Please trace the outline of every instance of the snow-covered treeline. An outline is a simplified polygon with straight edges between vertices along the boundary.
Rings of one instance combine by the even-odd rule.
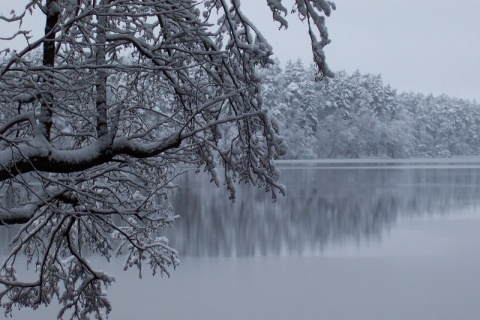
[[[289,147],[289,152],[283,157],[291,159],[314,158],[356,158],[379,157],[399,158],[410,157],[445,157],[455,155],[465,155],[478,154],[480,150],[478,135],[480,124],[480,106],[474,101],[453,98],[445,95],[436,96],[413,93],[399,93],[388,85],[384,84],[381,75],[355,73],[337,72],[335,78],[320,82],[315,82],[313,67],[304,67],[301,59],[294,62],[287,62],[283,71],[278,64],[259,70],[263,80],[263,87],[264,104],[273,112],[280,124],[284,136]]]

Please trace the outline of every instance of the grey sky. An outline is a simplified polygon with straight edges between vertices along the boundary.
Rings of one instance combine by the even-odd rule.
[[[480,100],[480,0],[425,0],[415,1],[393,0],[334,0],[338,8],[326,22],[332,42],[326,49],[327,61],[332,70],[344,70],[352,72],[358,69],[363,73],[382,74],[384,81],[400,91],[412,91],[437,95],[443,93],[460,98]],[[288,17],[290,29],[278,31],[278,26],[270,18],[265,0],[242,0],[243,9],[260,28],[273,47],[276,54],[282,62],[299,57],[307,64],[312,60],[305,26],[298,22],[295,16]],[[293,1],[283,1],[290,6]]]
[[[326,48],[327,60],[332,70],[344,70],[352,72],[358,69],[363,73],[382,74],[384,81],[400,91],[412,91],[437,95],[443,93],[460,98],[480,100],[480,20],[478,16],[480,12],[480,0],[423,0],[415,1],[393,0],[335,0],[338,9],[326,20],[332,43]],[[278,31],[278,24],[273,22],[265,0],[242,0],[242,8],[257,25],[273,46],[276,54],[282,62],[299,57],[308,65],[312,58],[306,27],[293,15],[288,17],[290,29]],[[7,15],[12,6],[22,7],[26,1],[0,0],[0,11]],[[289,9],[294,0],[288,0],[283,2]],[[6,23],[2,21],[0,28],[5,31]],[[37,26],[32,26],[37,32],[43,30]],[[5,42],[1,41],[0,46],[4,48]],[[0,31],[0,36],[4,36],[5,32]]]

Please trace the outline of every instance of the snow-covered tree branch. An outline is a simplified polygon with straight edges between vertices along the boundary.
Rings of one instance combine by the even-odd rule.
[[[255,67],[271,64],[272,49],[257,27],[243,14],[240,0],[195,1],[191,0],[28,0],[22,12],[0,17],[2,21],[20,25],[13,34],[1,35],[2,39],[26,38],[27,44],[22,50],[3,49],[0,67],[0,196],[0,225],[22,224],[20,232],[12,241],[12,253],[0,267],[0,302],[9,314],[14,306],[35,308],[56,298],[62,303],[58,317],[85,319],[89,316],[102,317],[112,309],[104,291],[114,280],[113,276],[96,270],[84,256],[96,252],[107,259],[117,254],[126,253],[125,269],[147,265],[155,272],[168,273],[167,267],[178,265],[178,255],[162,235],[162,229],[178,219],[171,208],[162,207],[161,200],[176,188],[172,181],[188,166],[206,171],[218,186],[223,182],[233,201],[235,196],[235,182],[246,182],[269,190],[274,198],[284,193],[284,187],[277,183],[278,175],[274,162],[286,149],[276,121],[263,106],[259,77]],[[333,3],[322,0],[297,0],[290,2],[300,19],[308,21],[319,75],[329,75],[322,48],[329,42],[322,16],[330,14]],[[38,13],[44,16],[38,27],[46,29],[44,35],[34,39],[21,23]],[[286,9],[280,0],[266,0],[276,22],[287,28]],[[19,255],[24,255],[37,280],[23,281],[16,272]]]

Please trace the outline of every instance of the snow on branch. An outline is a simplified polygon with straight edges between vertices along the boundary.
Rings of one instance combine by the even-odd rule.
[[[169,268],[178,266],[178,254],[169,244],[163,233],[179,216],[164,202],[175,189],[174,179],[188,169],[206,172],[217,185],[224,187],[234,202],[236,183],[245,182],[271,192],[273,199],[285,193],[285,188],[279,183],[275,160],[287,151],[276,120],[264,106],[257,67],[272,64],[272,48],[261,32],[241,11],[241,1],[141,0],[92,1],[86,0],[30,0],[21,13],[0,17],[5,22],[18,23],[31,18],[30,12],[42,15],[45,21],[39,27],[46,33],[36,38],[21,26],[5,38],[25,35],[28,44],[22,50],[1,52],[6,55],[0,62],[0,225],[21,224],[20,233],[11,241],[12,253],[0,267],[0,303],[10,314],[14,306],[35,308],[41,304],[49,304],[56,296],[62,305],[58,316],[82,319],[92,316],[103,318],[112,309],[104,290],[114,282],[114,277],[98,271],[84,256],[94,253],[108,260],[117,255],[126,254],[125,268],[136,267],[141,275],[146,265],[153,272],[169,275]],[[311,39],[320,73],[328,74],[322,49],[329,42],[322,15],[329,15],[332,3],[318,0],[300,1],[292,1],[301,19],[311,21]],[[16,256],[23,254],[35,272],[36,279],[30,282],[18,278]],[[266,0],[275,20],[287,28],[286,10],[281,1]]]

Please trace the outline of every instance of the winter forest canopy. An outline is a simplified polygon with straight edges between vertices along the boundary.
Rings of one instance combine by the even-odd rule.
[[[435,97],[414,93],[398,93],[388,85],[384,85],[380,75],[354,73],[336,72],[334,78],[329,78],[316,82],[314,66],[305,67],[301,60],[295,62],[288,61],[282,71],[278,62],[260,70],[264,102],[278,120],[283,135],[288,146],[288,152],[281,158],[288,159],[338,158],[364,158],[379,157],[386,158],[427,157],[447,157],[455,155],[467,155],[480,154],[480,143],[478,137],[480,126],[480,105],[474,101],[458,99],[443,95]]]
[[[114,284],[115,277],[97,269],[87,259],[94,253],[109,260],[119,256],[125,260],[124,269],[165,274],[179,263],[178,254],[164,236],[164,230],[182,215],[166,205],[165,199],[178,188],[174,180],[188,168],[204,173],[234,201],[236,183],[246,183],[270,192],[273,199],[285,193],[285,188],[278,183],[279,173],[275,165],[276,158],[301,158],[443,156],[477,153],[478,109],[476,103],[457,99],[398,93],[383,84],[380,76],[338,73],[334,79],[326,63],[323,48],[330,42],[324,20],[335,8],[333,2],[322,0],[268,0],[261,3],[270,8],[273,22],[283,29],[288,26],[287,19],[299,19],[308,25],[315,66],[306,69],[300,61],[287,64],[284,71],[271,58],[273,51],[261,32],[241,11],[241,0],[24,0],[24,10],[0,16],[0,22],[15,25],[16,31],[2,38],[2,43],[21,39],[26,45],[22,49],[0,48],[0,226],[20,225],[19,233],[11,239],[11,252],[0,265],[0,302],[8,315],[16,308],[49,305],[54,299],[60,302],[59,318],[86,319],[90,317],[103,318],[112,308],[105,290]],[[35,38],[23,27],[26,21],[42,15],[37,27],[46,30],[44,35]],[[21,277],[25,259],[30,277]]]
[[[0,79],[0,225],[21,225],[20,231],[11,241],[12,252],[0,266],[0,302],[8,315],[17,307],[37,307],[58,299],[60,306],[58,318],[103,318],[112,309],[105,289],[114,282],[114,277],[95,268],[86,257],[92,253],[109,260],[123,253],[124,269],[136,268],[140,276],[144,272],[169,274],[169,267],[178,265],[178,255],[163,235],[163,230],[179,217],[173,208],[162,206],[162,200],[177,188],[173,180],[188,167],[205,172],[235,200],[235,183],[246,183],[269,191],[274,199],[285,192],[283,186],[277,183],[279,173],[273,161],[286,153],[286,146],[277,121],[263,104],[258,69],[271,63],[272,48],[260,32],[241,11],[241,0],[196,1],[192,0],[24,0],[24,10],[0,16],[0,22],[16,25],[16,31],[6,36],[2,35],[2,41],[23,40],[26,46],[19,50],[1,49]],[[287,28],[287,18],[299,18],[310,26],[309,34],[318,78],[330,74],[322,49],[329,41],[324,21],[334,7],[333,2],[321,0],[293,1],[268,0],[262,3],[271,9],[273,20],[280,28]],[[42,15],[37,27],[45,30],[44,35],[36,38],[23,28],[24,22]],[[25,258],[32,277],[21,278]]]

